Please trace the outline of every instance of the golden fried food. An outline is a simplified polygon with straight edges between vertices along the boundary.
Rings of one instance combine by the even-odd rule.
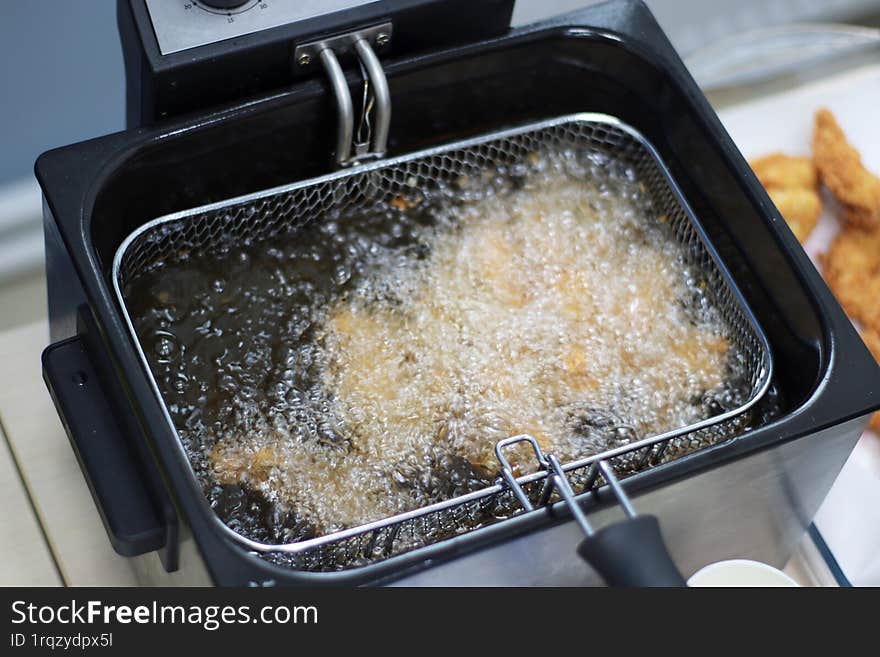
[[[487,198],[459,210],[457,226],[431,235],[429,257],[417,260],[388,255],[360,280],[357,288],[329,303],[308,356],[326,396],[297,395],[296,412],[305,417],[291,430],[275,421],[220,435],[206,456],[215,481],[258,492],[286,513],[293,512],[319,534],[361,524],[448,498],[499,470],[494,448],[499,439],[526,433],[544,449],[567,462],[608,448],[610,426],[635,424],[640,435],[655,435],[705,418],[704,395],[720,395],[727,387],[731,345],[715,314],[697,320],[687,304],[694,293],[676,243],[648,230],[637,199],[629,194],[609,196],[549,167],[529,189]],[[507,455],[517,473],[530,472],[536,465],[534,454],[524,445]]]
[[[811,158],[774,153],[754,160],[749,163],[773,202],[801,243],[805,242],[817,224],[822,208],[821,199],[818,192],[818,176]]]
[[[862,336],[869,350],[880,365],[880,331],[868,328],[862,332]],[[868,428],[880,434],[880,412],[876,412],[873,416]]]
[[[846,225],[868,229],[872,229],[880,227],[880,221],[878,221],[878,214],[874,211],[853,206],[842,206],[840,215]]]
[[[670,254],[661,244],[632,250],[630,229],[613,222],[617,209],[599,216],[585,200],[591,197],[567,179],[548,176],[544,187],[500,201],[493,199],[475,207],[457,232],[439,236],[425,265],[389,285],[410,293],[389,303],[385,296],[366,304],[362,295],[342,300],[330,310],[323,341],[329,357],[324,385],[333,392],[343,418],[371,409],[351,432],[353,444],[367,451],[385,443],[382,456],[401,451],[400,437],[412,442],[428,435],[480,468],[495,469],[494,444],[498,439],[517,434],[532,434],[543,449],[574,459],[583,441],[571,429],[585,404],[599,409],[620,406],[618,389],[610,381],[630,382],[636,377],[651,390],[661,390],[675,402],[654,410],[660,426],[681,426],[682,399],[724,385],[724,366],[730,346],[721,333],[669,314],[669,308],[682,292],[679,272],[669,266]],[[610,279],[602,262],[619,263],[619,272]],[[385,271],[374,288],[388,288]],[[530,464],[528,452],[511,462]]]
[[[265,434],[255,440],[255,436],[241,437],[232,443],[217,444],[208,454],[213,475],[219,484],[244,486],[304,518],[315,528],[325,533],[361,523],[366,519],[391,515],[406,510],[405,497],[394,494],[394,483],[386,472],[376,469],[352,468],[344,461],[322,452],[310,444],[300,444],[295,450],[283,437]],[[315,476],[316,471],[322,472],[320,477]]]
[[[782,215],[797,238],[799,242],[804,243],[817,225],[822,209],[821,198],[816,190],[803,188],[780,188],[768,187],[767,192],[774,204]]]
[[[416,206],[421,202],[422,198],[409,198],[402,196],[396,196],[389,203],[392,207],[398,210],[403,211],[410,209]]]
[[[823,108],[817,112],[813,140],[814,161],[822,181],[843,206],[843,216],[846,221],[861,227],[871,227],[880,226],[880,179],[864,167],[859,152],[848,142],[844,133],[834,116],[829,110]]]
[[[819,181],[817,172],[812,160],[808,157],[798,156],[793,156],[777,152],[749,161],[750,165],[762,185],[766,188],[776,187],[785,189],[792,188],[818,189]]]
[[[847,227],[839,233],[823,261],[825,279],[849,316],[869,327],[880,327],[880,229],[870,230],[854,227]]]

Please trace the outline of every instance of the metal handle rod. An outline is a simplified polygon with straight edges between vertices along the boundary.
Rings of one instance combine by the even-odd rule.
[[[570,485],[562,467],[556,456],[549,453],[546,457],[552,468],[553,472],[552,477],[554,485],[566,503],[574,518],[586,536],[593,536],[595,532],[577,501],[573,490]]]
[[[501,467],[501,475],[521,505],[528,511],[532,511],[534,507],[522,488],[517,481],[510,463],[504,453],[504,449],[512,445],[525,442],[530,445],[540,466],[544,469],[549,469],[549,464],[545,459],[542,451],[536,440],[528,435],[518,435],[499,440],[496,444],[494,450]],[[549,496],[550,490],[547,485],[542,492],[542,504],[546,502],[544,498]]]
[[[541,507],[548,502],[553,489],[557,490],[570,509],[575,520],[588,537],[592,537],[595,532],[577,501],[575,494],[566,476],[563,466],[554,454],[545,454],[533,437],[526,434],[511,437],[498,441],[495,446],[495,452],[501,466],[501,475],[517,499],[527,511],[532,511],[535,507],[517,481],[510,463],[503,452],[506,448],[519,443],[528,443],[534,452],[540,467],[548,472],[540,498]],[[604,460],[599,460],[591,470],[601,472],[627,517],[633,519],[637,517],[637,513],[610,465]]]
[[[600,459],[597,463],[599,469],[625,513],[630,518],[635,518],[637,514],[629,498],[624,491],[622,486],[611,468],[606,461]]]
[[[362,38],[355,42],[355,49],[366,70],[374,94],[376,113],[376,124],[373,132],[372,153],[381,157],[386,152],[391,115],[391,106],[390,93],[385,73],[379,60],[372,48],[366,40]]]
[[[321,61],[329,78],[334,95],[336,99],[338,112],[337,123],[336,160],[340,166],[349,160],[352,141],[354,118],[353,103],[345,76],[334,52],[329,48],[325,48],[320,53]]]

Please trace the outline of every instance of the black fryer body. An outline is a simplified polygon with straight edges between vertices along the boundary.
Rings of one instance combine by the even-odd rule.
[[[728,556],[747,556],[779,565],[801,536],[880,399],[880,373],[861,341],[762,189],[647,9],[638,2],[611,2],[494,39],[387,64],[394,108],[390,148],[392,155],[532,120],[591,110],[617,116],[645,134],[663,158],[768,335],[776,363],[774,387],[780,401],[779,413],[745,435],[627,479],[638,507],[659,514],[669,545],[685,570]],[[400,580],[409,583],[529,583],[592,582],[589,573],[580,581],[562,553],[574,555],[573,526],[562,511],[538,511],[376,564],[340,573],[304,573],[281,569],[254,557],[222,535],[179,454],[139,362],[111,290],[110,265],[116,247],[135,227],[159,215],[327,172],[333,134],[333,107],[323,82],[312,79],[284,91],[147,128],[136,129],[49,152],[39,159],[36,170],[43,189],[51,334],[54,342],[77,334],[79,310],[93,315],[92,358],[105,360],[108,386],[119,391],[116,407],[140,453],[154,460],[163,491],[158,502],[179,522],[180,538],[170,531],[168,551],[181,553],[181,581],[209,580],[219,584],[357,584]],[[606,507],[606,499],[594,496],[584,502],[592,508]]]

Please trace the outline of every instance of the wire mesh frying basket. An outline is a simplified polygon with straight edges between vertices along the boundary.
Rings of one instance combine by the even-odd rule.
[[[739,355],[747,391],[732,407],[696,423],[654,436],[631,436],[628,444],[560,466],[575,495],[609,484],[601,461],[623,478],[732,437],[748,426],[752,408],[768,389],[772,374],[772,359],[766,336],[653,147],[640,133],[615,118],[598,114],[576,114],[510,129],[400,157],[373,162],[309,180],[165,216],[143,225],[126,238],[115,255],[112,274],[114,288],[138,354],[172,431],[177,433],[132,321],[123,291],[137,277],[158,267],[175,252],[204,253],[232,244],[267,240],[296,231],[309,222],[319,221],[330,213],[363,213],[379,202],[419,189],[467,176],[474,177],[490,168],[513,166],[535,152],[577,149],[609,153],[632,166],[650,194],[656,212],[666,215],[669,234],[680,246],[686,265],[703,278],[707,297],[720,314],[729,341]],[[205,505],[220,530],[241,545],[275,562],[306,571],[333,571],[370,564],[498,522],[523,511],[522,498],[500,477],[494,484],[474,492],[363,525],[293,543],[280,545],[257,542],[230,529]],[[545,469],[517,478],[515,482],[534,505],[555,501],[543,483],[553,473]],[[182,443],[178,440],[181,457],[189,462]],[[193,484],[201,491],[193,469]]]

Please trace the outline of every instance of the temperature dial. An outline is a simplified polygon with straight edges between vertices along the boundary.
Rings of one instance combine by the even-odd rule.
[[[199,0],[205,5],[219,9],[232,9],[245,4],[249,0]]]

